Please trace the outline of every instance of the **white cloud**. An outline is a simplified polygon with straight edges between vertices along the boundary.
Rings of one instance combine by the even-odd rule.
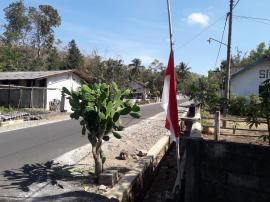
[[[188,24],[192,25],[194,24],[198,24],[202,26],[203,27],[204,27],[208,26],[209,22],[209,17],[206,15],[201,13],[197,13],[195,12],[191,14],[187,17],[187,20]]]

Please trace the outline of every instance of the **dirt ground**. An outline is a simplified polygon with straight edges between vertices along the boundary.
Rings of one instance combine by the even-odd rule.
[[[246,122],[242,122],[226,121],[226,129],[222,127],[222,121],[221,123],[221,127],[220,131],[221,137],[220,135],[220,140],[228,141],[229,142],[234,142],[250,144],[262,145],[266,146],[268,145],[268,141],[263,141],[263,139],[259,137],[263,135],[268,135],[267,128],[267,124],[260,124],[257,128],[255,127],[250,128],[248,124]],[[202,121],[203,125],[207,125],[213,126],[208,129],[208,133],[203,131],[203,138],[208,139],[214,139],[214,120],[208,120],[206,121]],[[236,130],[232,129],[236,127]]]

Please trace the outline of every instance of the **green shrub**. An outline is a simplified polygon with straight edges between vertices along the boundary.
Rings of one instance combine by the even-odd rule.
[[[246,97],[240,96],[231,96],[231,97],[228,103],[228,111],[230,115],[243,116],[247,115],[246,114],[246,104],[248,103],[248,99]]]

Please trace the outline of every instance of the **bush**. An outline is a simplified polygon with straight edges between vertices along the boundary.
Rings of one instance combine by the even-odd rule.
[[[246,104],[248,104],[248,99],[246,97],[240,96],[231,96],[231,97],[228,103],[228,111],[230,115],[243,116],[247,115],[246,114]]]

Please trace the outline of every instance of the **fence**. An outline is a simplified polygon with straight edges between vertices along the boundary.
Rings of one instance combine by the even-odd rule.
[[[10,107],[19,108],[41,108],[46,109],[47,107],[47,91],[50,90],[59,90],[57,89],[42,87],[27,87],[23,86],[5,85],[0,85],[0,106]]]

